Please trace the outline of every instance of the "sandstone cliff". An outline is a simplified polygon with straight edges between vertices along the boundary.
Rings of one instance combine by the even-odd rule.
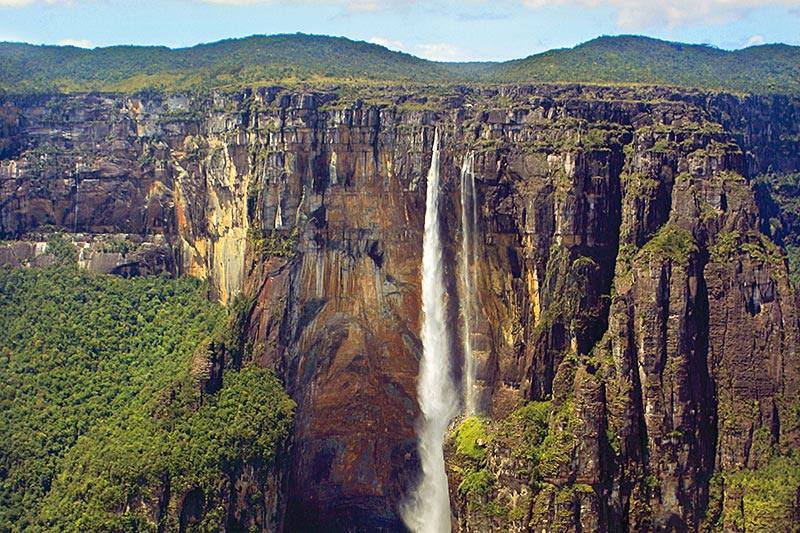
[[[111,235],[135,235],[132,249],[86,245],[87,253],[116,254],[101,268],[126,272],[164,270],[210,278],[215,298],[230,304],[240,292],[253,299],[243,330],[245,357],[278,371],[298,407],[281,497],[285,530],[401,530],[397,507],[416,477],[416,377],[421,348],[419,337],[420,269],[425,182],[435,127],[442,138],[443,217],[455,359],[462,360],[457,265],[461,234],[459,177],[465,154],[474,153],[477,209],[476,314],[471,338],[477,365],[481,431],[470,447],[448,446],[454,516],[459,530],[580,530],[599,531],[721,528],[745,530],[749,486],[733,474],[766,467],[798,447],[798,301],[781,250],[765,237],[751,185],[755,177],[800,172],[800,100],[733,96],[651,88],[539,86],[489,89],[352,89],[299,93],[274,87],[212,96],[106,95],[3,97],[0,101],[0,229],[3,238],[34,242],[50,225],[92,242],[118,242]],[[0,258],[22,264],[45,252],[34,244],[4,244]],[[774,513],[787,524],[798,519],[797,500]]]

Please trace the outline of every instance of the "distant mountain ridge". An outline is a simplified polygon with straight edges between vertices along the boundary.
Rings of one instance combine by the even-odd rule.
[[[560,81],[598,83],[628,83],[661,84],[754,93],[800,93],[800,47],[781,44],[764,45],[729,51],[705,45],[684,44],[637,36],[598,37],[570,49],[552,50],[523,59],[497,64],[490,69],[491,77],[509,82],[532,81]]]
[[[543,82],[668,85],[744,93],[800,94],[800,47],[780,44],[758,46],[732,51],[701,45],[676,43],[640,36],[603,36],[571,48],[552,50],[513,61],[477,63],[445,63],[426,60],[374,44],[340,37],[293,34],[231,39],[179,49],[151,46],[116,46],[89,50],[68,46],[33,45],[21,43],[0,43],[0,90],[10,92],[133,92],[149,88],[172,91],[235,88],[247,85],[274,83],[409,83],[432,84],[465,83],[528,83]]]

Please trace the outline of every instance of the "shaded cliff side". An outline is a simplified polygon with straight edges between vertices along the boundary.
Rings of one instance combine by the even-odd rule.
[[[453,510],[460,530],[627,530],[745,528],[754,486],[742,472],[791,462],[798,443],[798,302],[782,252],[765,235],[752,184],[800,171],[800,99],[745,97],[641,87],[524,86],[433,90],[395,88],[299,93],[273,88],[207,96],[105,95],[3,97],[0,105],[0,231],[5,239],[38,241],[45,225],[104,241],[131,234],[160,251],[128,259],[129,250],[86,247],[88,253],[115,253],[112,263],[149,271],[160,268],[210,279],[216,299],[230,303],[240,291],[255,301],[244,322],[245,359],[278,371],[297,407],[283,495],[285,529],[402,529],[396,508],[416,477],[416,379],[419,356],[420,265],[426,182],[434,127],[442,137],[442,215],[454,358],[461,360],[457,258],[460,251],[460,167],[468,151],[473,152],[478,206],[476,279],[477,307],[472,335],[482,420],[472,446],[449,446]],[[4,244],[18,263],[44,252],[34,245]],[[797,502],[774,512],[796,520]]]

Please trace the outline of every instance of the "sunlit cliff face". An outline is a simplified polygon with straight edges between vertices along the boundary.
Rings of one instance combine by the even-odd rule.
[[[453,382],[464,378],[463,329],[470,329],[477,403],[493,426],[530,399],[547,405],[541,466],[534,474],[517,464],[519,450],[498,444],[487,452],[485,478],[494,482],[482,497],[504,513],[488,516],[475,495],[458,491],[460,473],[448,471],[454,524],[463,531],[506,530],[530,525],[639,530],[652,523],[691,528],[703,519],[713,474],[763,464],[773,451],[796,446],[792,403],[797,394],[797,306],[781,256],[760,233],[760,215],[751,186],[756,175],[798,173],[798,101],[786,98],[748,98],[651,88],[551,86],[455,90],[449,95],[417,94],[411,106],[407,89],[386,89],[355,104],[328,92],[298,94],[277,88],[204,98],[119,97],[91,95],[3,101],[0,224],[4,238],[15,238],[47,223],[78,232],[161,235],[149,242],[172,257],[176,270],[208,278],[215,296],[231,302],[240,291],[255,301],[243,332],[248,358],[279,373],[298,406],[292,444],[285,466],[285,529],[305,530],[346,523],[373,529],[401,529],[400,506],[423,478],[425,458],[419,445],[425,402],[420,392],[435,335],[426,336],[431,273],[439,269],[450,304],[437,331],[447,331]],[[477,259],[471,261],[476,315],[466,328],[461,317],[462,196],[464,156],[474,151]],[[437,194],[439,265],[424,267],[434,242],[427,225],[433,193]],[[730,501],[744,502],[740,493],[728,492]]]

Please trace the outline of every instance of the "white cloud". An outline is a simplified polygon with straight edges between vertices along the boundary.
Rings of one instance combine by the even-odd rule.
[[[25,40],[24,38],[16,34],[4,32],[0,31],[0,42],[24,42]]]
[[[376,36],[367,38],[367,42],[383,46],[390,49],[397,50],[405,51],[405,46],[403,42],[396,40],[392,40],[387,38]]]
[[[85,39],[72,39],[69,38],[58,41],[58,44],[62,46],[72,46],[80,48],[92,48],[94,44],[90,41]]]
[[[252,5],[254,4],[271,2],[271,0],[200,0],[201,3],[217,4],[226,5]]]
[[[468,58],[463,50],[452,44],[443,42],[427,43],[423,43],[412,45],[407,45],[400,41],[378,36],[373,36],[365,40],[374,44],[380,45],[393,50],[405,52],[413,54],[419,57],[437,61],[463,61]]]
[[[41,3],[53,5],[60,5],[58,4],[68,5],[73,3],[73,0],[0,0],[0,8],[5,7],[22,7],[33,4],[37,4]]]
[[[527,8],[538,9],[555,6],[572,7],[579,9],[608,9],[615,13],[618,27],[625,30],[642,30],[656,28],[709,24],[725,24],[739,19],[752,10],[771,7],[785,8],[800,16],[800,0],[460,0],[293,0],[296,4],[334,6],[351,13],[367,13],[415,7],[420,10],[448,13],[457,18],[465,6],[476,8],[487,6],[494,8],[502,8],[504,14],[513,16],[514,10]],[[89,0],[0,0],[0,7],[18,7],[37,4],[67,5]],[[283,0],[191,0],[198,3],[232,6],[245,6],[259,4],[280,4]]]
[[[522,0],[524,4],[531,8],[536,9],[553,6],[572,6],[586,8],[609,8],[617,12],[617,26],[626,29],[639,29],[664,26],[673,27],[696,24],[723,24],[741,18],[746,12],[756,8],[775,7],[796,8],[800,7],[800,0],[663,0],[659,1],[641,0]]]
[[[534,9],[556,6],[563,6],[584,9],[611,9],[616,15],[618,27],[625,30],[640,30],[652,28],[674,27],[699,24],[725,24],[739,19],[751,10],[770,7],[786,8],[800,15],[800,0],[468,0],[462,2],[451,0],[294,0],[299,3],[338,6],[349,12],[377,12],[414,6],[440,12],[450,12],[456,17],[465,5],[501,8],[510,13],[525,6]],[[276,3],[280,0],[195,0],[200,2],[227,5],[251,5],[259,3]],[[15,2],[32,0],[0,0]]]
[[[325,4],[343,7],[345,9],[350,12],[377,12],[395,8],[408,6],[419,3],[418,0],[298,0],[298,3],[309,4]],[[279,0],[197,0],[203,3],[212,4],[244,6],[258,4],[276,4]]]
[[[413,51],[419,57],[436,61],[462,61],[466,60],[466,55],[463,50],[449,43],[422,43],[414,46]]]
[[[759,34],[755,35],[751,35],[746,42],[745,47],[760,45],[765,43],[765,37],[762,35]]]
[[[372,12],[381,11],[390,8],[400,7],[416,3],[414,0],[347,0],[340,2],[335,2],[343,4],[348,11],[355,12]]]

